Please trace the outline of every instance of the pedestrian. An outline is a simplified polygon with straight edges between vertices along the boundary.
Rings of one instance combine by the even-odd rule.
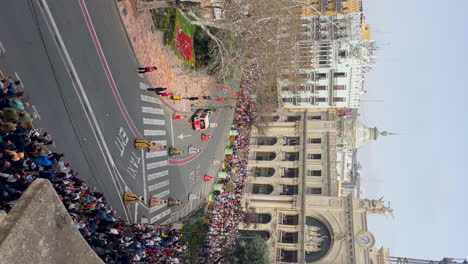
[[[222,102],[226,101],[226,99],[218,98],[214,100],[221,102]]]
[[[156,92],[156,94],[162,96],[163,97],[167,97],[172,96],[172,93],[164,92]]]
[[[167,88],[161,87],[157,87],[155,88],[150,88],[146,89],[149,91],[153,91],[157,93],[159,92],[163,92],[167,90]]]
[[[152,72],[158,69],[156,68],[158,67],[153,66],[150,66],[146,67],[139,67],[138,69],[139,73],[143,73]]]

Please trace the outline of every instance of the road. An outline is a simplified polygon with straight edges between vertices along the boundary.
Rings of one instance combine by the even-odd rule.
[[[124,219],[133,222],[162,223],[184,215],[194,208],[194,202],[188,203],[188,192],[199,193],[206,192],[209,186],[201,180],[202,175],[211,169],[216,155],[222,157],[222,149],[219,144],[225,141],[230,111],[218,110],[219,128],[212,131],[214,137],[198,156],[192,157],[178,157],[180,162],[169,162],[166,151],[147,153],[133,148],[133,139],[140,137],[165,144],[185,147],[189,144],[198,146],[202,144],[198,134],[193,131],[187,123],[171,123],[170,112],[155,94],[145,91],[149,84],[145,76],[137,74],[136,69],[139,65],[132,51],[113,1],[69,0],[17,0],[3,2],[2,7],[7,11],[0,18],[0,46],[4,51],[0,59],[0,68],[4,73],[20,79],[30,102],[41,118],[35,122],[36,126],[43,127],[54,137],[56,151],[65,153],[67,161],[71,162],[73,168],[93,186],[97,187],[105,193],[110,203]],[[124,206],[121,197],[125,189],[144,196],[148,200],[151,196],[180,199],[186,202],[184,206],[169,208],[163,206],[149,209],[146,202]],[[182,139],[177,138],[183,132]]]

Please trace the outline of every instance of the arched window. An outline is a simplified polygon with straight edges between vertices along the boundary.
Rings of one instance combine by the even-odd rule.
[[[257,177],[270,177],[274,175],[275,171],[275,169],[274,168],[266,167],[256,167],[254,170],[254,176]]]
[[[260,137],[256,139],[257,146],[258,145],[275,145],[277,143],[278,139],[275,137]]]
[[[266,161],[271,161],[275,159],[276,157],[276,153],[274,152],[255,152],[255,160]]]
[[[246,221],[249,223],[268,224],[271,220],[271,218],[270,214],[262,214],[252,213],[246,215]]]
[[[269,184],[253,184],[252,193],[255,194],[271,194],[273,191],[273,186]]]
[[[279,118],[279,116],[262,116],[261,119],[263,122],[274,122],[278,120]]]

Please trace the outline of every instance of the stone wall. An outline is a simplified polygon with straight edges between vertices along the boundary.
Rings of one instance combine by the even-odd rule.
[[[69,215],[49,181],[44,179],[37,179],[30,186],[7,216],[0,223],[0,263],[45,264],[65,263],[69,264],[88,263],[86,264],[102,263],[102,261],[89,246],[73,223]]]

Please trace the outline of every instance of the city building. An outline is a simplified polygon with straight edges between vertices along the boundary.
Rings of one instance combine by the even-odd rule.
[[[320,0],[304,0],[305,5],[302,9],[302,16],[308,17],[310,16],[331,15],[362,12],[362,0],[324,0],[326,1]]]
[[[376,140],[379,135],[390,135],[386,132],[379,132],[377,128],[369,128],[351,116],[338,116],[328,112],[311,112],[305,111],[276,113],[264,118],[262,123],[253,129],[252,133],[248,167],[249,170],[243,203],[244,208],[247,213],[246,221],[240,224],[240,229],[246,231],[254,231],[268,239],[271,255],[271,263],[354,263],[361,264],[370,263],[370,250],[374,245],[374,238],[367,228],[367,215],[373,213],[381,214],[392,213],[391,209],[381,200],[360,199],[352,195],[342,196],[341,183],[349,172],[354,169],[353,163],[339,162],[338,156],[347,155],[371,141]]]
[[[328,109],[359,108],[360,100],[364,92],[364,81],[365,73],[372,67],[374,60],[375,41],[370,40],[370,26],[366,24],[362,13],[350,13],[350,14],[315,17],[303,17],[302,22],[304,32],[297,37],[297,44],[299,48],[298,59],[289,61],[282,59],[280,65],[285,65],[289,63],[296,63],[298,67],[286,67],[278,77],[277,82],[279,102],[282,108],[287,111],[302,111],[306,110],[321,111]]]
[[[468,262],[466,259],[448,258],[444,258],[441,260],[430,260],[420,259],[401,257],[390,256],[390,252],[388,248],[379,248],[381,249],[372,248],[370,251],[370,256],[373,264],[468,264]]]

